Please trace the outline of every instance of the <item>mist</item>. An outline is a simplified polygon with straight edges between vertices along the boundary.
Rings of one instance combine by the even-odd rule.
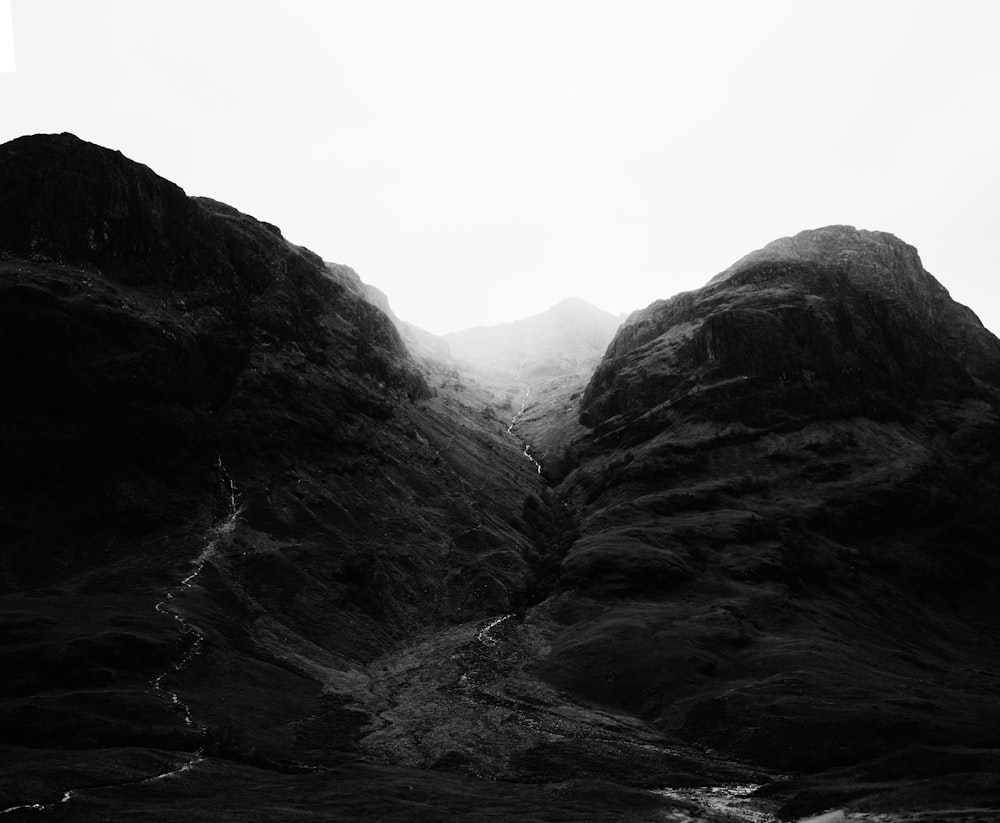
[[[31,133],[67,131],[140,160],[193,195],[209,195],[281,227],[287,238],[347,266],[385,291],[398,315],[434,333],[515,320],[575,295],[617,315],[698,286],[754,248],[805,229],[837,223],[890,232],[918,248],[927,269],[996,332],[1000,318],[990,277],[996,208],[998,121],[989,102],[1000,80],[1000,59],[992,41],[998,14],[995,4],[870,3],[629,3],[623,8],[595,2],[434,3],[130,3],[122,1],[14,0],[11,7],[17,71],[0,75],[1,140]]]

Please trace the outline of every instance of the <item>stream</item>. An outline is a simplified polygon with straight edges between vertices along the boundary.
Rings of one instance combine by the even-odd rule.
[[[150,681],[151,689],[166,700],[174,709],[182,714],[186,726],[199,730],[203,728],[195,722],[190,706],[174,691],[164,686],[163,680],[184,670],[202,649],[205,635],[175,607],[176,598],[185,591],[193,588],[205,565],[217,555],[219,545],[233,534],[241,510],[238,506],[238,489],[219,456],[216,466],[227,497],[229,510],[226,517],[209,530],[205,547],[193,562],[192,570],[166,591],[163,597],[153,606],[159,614],[167,615],[177,622],[184,636],[193,637],[193,641],[183,656]],[[21,810],[43,811],[67,803],[83,792],[150,784],[174,777],[192,769],[206,760],[201,749],[192,754],[175,753],[186,759],[178,767],[142,779],[88,786],[65,790],[59,799],[43,803],[34,803],[17,805],[0,810],[0,816]]]
[[[197,579],[204,567],[217,553],[219,544],[229,538],[233,533],[240,511],[237,505],[238,492],[234,482],[219,457],[216,467],[225,486],[225,491],[228,497],[229,512],[225,518],[208,532],[209,541],[193,563],[192,571],[180,580],[178,584],[168,590],[162,600],[155,604],[155,610],[174,619],[179,625],[184,636],[192,637],[193,641],[183,656],[166,670],[157,675],[150,683],[152,689],[169,701],[174,708],[182,713],[186,725],[191,728],[197,728],[189,705],[181,699],[178,693],[165,687],[163,680],[184,670],[200,652],[204,642],[204,634],[174,606],[175,599],[185,591],[193,588]]]
[[[204,728],[194,718],[191,706],[167,683],[185,670],[204,648],[206,635],[187,617],[179,606],[179,600],[185,592],[195,588],[205,566],[213,561],[233,534],[242,510],[238,504],[239,492],[220,457],[216,467],[228,504],[228,513],[206,533],[206,542],[200,553],[191,561],[190,570],[166,591],[153,607],[157,612],[172,619],[183,636],[192,640],[182,655],[149,682],[150,689],[182,716],[186,727],[200,731]],[[654,792],[666,798],[689,805],[690,809],[676,808],[665,812],[664,820],[685,823],[724,819],[746,823],[779,823],[772,802],[752,796],[760,786],[735,784],[687,788],[664,788]],[[62,806],[85,793],[151,784],[174,778],[194,769],[208,759],[200,749],[192,753],[174,752],[180,763],[173,768],[145,778],[66,789],[55,800],[22,804],[0,809],[0,816],[24,810],[42,812]],[[930,823],[934,821],[985,820],[989,817],[964,817],[969,814],[988,813],[987,810],[970,808],[925,812],[867,813],[834,809],[797,819],[796,823]],[[515,615],[505,614],[490,619],[476,632],[475,639],[485,647],[497,647],[501,641],[493,635],[494,630]],[[526,385],[519,412],[515,414],[507,429],[509,435],[527,407],[530,396],[530,386]],[[524,444],[524,455],[533,462],[541,474],[541,464],[530,455],[530,445]]]
[[[513,435],[513,430],[518,420],[524,413],[530,397],[531,388],[529,384],[525,383],[525,392],[521,400],[521,407],[519,411],[514,414],[507,428],[507,433]],[[524,443],[522,455],[532,462],[536,468],[537,474],[542,475],[542,466],[540,462],[531,455],[531,444]],[[519,366],[516,379],[520,382],[525,382],[520,380],[520,375],[521,367]]]
[[[491,631],[500,624],[513,616],[513,614],[509,613],[496,618],[480,629],[476,636],[478,641],[483,644],[489,646],[494,646],[498,645],[499,641],[491,635]]]
[[[704,821],[726,820],[735,823],[783,823],[783,819],[774,814],[774,801],[756,798],[752,794],[760,786],[749,784],[745,785],[725,785],[688,788],[668,788],[653,792],[664,797],[693,804],[699,811],[671,810],[664,819],[673,823],[700,823]],[[820,813],[797,818],[789,823],[948,823],[975,823],[995,820],[996,810],[970,807],[957,809],[916,810],[892,812],[870,812],[833,809]]]
[[[760,787],[755,784],[727,785],[688,788],[671,788],[654,791],[655,793],[667,798],[694,804],[711,819],[717,819],[721,815],[732,821],[746,821],[746,823],[778,823],[779,819],[770,812],[765,802],[752,798],[752,793]],[[706,818],[681,810],[672,810],[666,820],[676,823],[695,823]]]

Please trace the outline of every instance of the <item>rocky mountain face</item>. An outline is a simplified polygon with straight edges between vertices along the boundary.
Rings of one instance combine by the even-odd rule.
[[[631,438],[636,431],[635,411],[647,412],[663,403],[696,403],[703,414],[721,419],[739,414],[744,421],[776,422],[781,417],[822,410],[827,415],[903,418],[920,399],[969,394],[974,376],[996,385],[999,345],[969,310],[953,302],[944,288],[922,269],[916,250],[889,235],[832,227],[775,242],[748,256],[712,280],[706,288],[657,303],[629,318],[591,382],[584,403],[585,418],[606,428],[614,416],[625,413]],[[753,383],[733,391],[734,381]]]
[[[580,534],[561,563],[561,592],[545,605],[558,629],[541,670],[549,682],[595,701],[628,709],[690,743],[785,770],[841,768],[911,746],[997,747],[1000,718],[993,698],[1000,647],[995,599],[1000,561],[995,536],[1000,525],[1000,434],[997,387],[998,342],[924,270],[914,249],[889,235],[831,226],[779,241],[744,258],[704,287],[635,312],[620,330],[585,391],[580,412],[591,431],[573,444],[577,466],[558,490],[580,507]]]
[[[1000,344],[923,269],[915,250],[890,236],[835,226],[776,242],[748,256],[704,286],[618,320],[576,300],[514,325],[435,338],[394,317],[384,296],[346,268],[286,241],[277,228],[210,199],[191,197],[144,166],[69,135],[41,135],[0,145],[0,496],[0,658],[8,675],[0,689],[0,813],[8,818],[190,820],[652,820],[797,819],[826,810],[972,808],[966,819],[988,820],[1000,803],[998,575]]]

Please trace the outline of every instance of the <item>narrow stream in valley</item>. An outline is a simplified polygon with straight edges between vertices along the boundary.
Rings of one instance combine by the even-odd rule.
[[[699,808],[699,812],[691,813],[681,810],[669,811],[665,820],[674,823],[701,823],[708,820],[725,820],[749,823],[786,823],[773,812],[775,803],[752,796],[758,784],[709,786],[692,788],[669,788],[655,791],[655,793],[668,798],[694,804]],[[834,809],[793,819],[787,823],[949,823],[985,823],[996,819],[996,809],[971,808],[939,809],[925,811],[869,812]]]
[[[696,805],[711,819],[718,819],[721,814],[730,821],[744,821],[748,823],[779,823],[779,819],[771,813],[766,803],[752,797],[752,793],[760,787],[756,783],[742,785],[727,785],[685,788],[669,788],[653,792],[669,799],[682,801]],[[692,816],[683,810],[670,811],[666,820],[678,823],[696,823],[707,818],[699,816]]]
[[[174,602],[178,596],[193,588],[204,567],[217,553],[219,544],[229,538],[233,533],[240,511],[237,505],[238,490],[220,458],[216,465],[228,497],[229,511],[226,517],[208,532],[209,541],[194,562],[191,572],[181,579],[178,584],[168,590],[162,600],[155,604],[156,611],[172,618],[178,623],[183,636],[192,638],[192,642],[183,656],[150,682],[151,687],[181,713],[187,726],[193,728],[200,728],[194,721],[190,707],[177,693],[163,685],[164,680],[184,670],[200,652],[204,643],[204,634],[177,609]]]
[[[513,430],[518,420],[524,413],[530,397],[531,389],[530,385],[520,379],[522,363],[519,367],[517,372],[516,379],[519,383],[523,383],[525,387],[525,392],[521,400],[521,406],[519,411],[514,414],[507,428],[507,433],[513,435]],[[524,441],[522,454],[533,463],[538,474],[542,475],[542,465],[531,453],[531,445]]]
[[[179,595],[195,586],[198,577],[206,565],[217,555],[219,546],[232,535],[241,510],[238,506],[238,490],[220,457],[216,465],[228,502],[228,512],[224,519],[209,530],[205,547],[193,562],[191,571],[170,588],[154,607],[160,614],[167,615],[177,622],[183,636],[193,638],[186,652],[176,661],[150,681],[150,687],[182,715],[186,726],[200,731],[204,728],[194,720],[190,705],[175,691],[165,686],[164,681],[184,670],[199,653],[204,645],[205,635],[176,606],[175,602]],[[44,811],[66,803],[84,792],[110,789],[149,784],[174,777],[194,768],[206,760],[202,750],[191,753],[175,752],[178,757],[184,758],[184,762],[175,768],[142,779],[88,786],[65,790],[59,799],[43,803],[20,804],[0,810],[0,816],[21,810]]]
[[[505,621],[513,616],[513,612],[496,618],[480,629],[476,636],[478,641],[483,644],[491,647],[498,645],[499,641],[491,635],[492,630]]]

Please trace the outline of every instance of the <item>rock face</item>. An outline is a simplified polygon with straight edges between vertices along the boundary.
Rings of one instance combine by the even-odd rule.
[[[578,466],[559,489],[581,507],[580,535],[563,560],[560,596],[550,601],[553,620],[562,625],[543,670],[552,683],[597,701],[627,708],[692,743],[786,769],[841,766],[912,744],[997,745],[1000,718],[990,694],[1000,656],[994,600],[1000,566],[997,550],[1000,438],[997,368],[1000,344],[924,270],[914,249],[888,235],[835,226],[778,241],[746,257],[699,289],[634,312],[617,334],[583,396],[581,418],[592,430],[574,443]],[[984,680],[974,671],[982,664],[992,673]]]
[[[976,378],[997,384],[1000,347],[971,311],[951,301],[946,290],[923,269],[915,249],[886,234],[831,227],[780,240],[743,258],[700,290],[658,302],[628,319],[588,387],[583,406],[585,420],[603,431],[622,423],[631,438],[646,424],[654,426],[660,404],[689,408],[706,418],[767,425],[814,411],[825,417],[865,415],[886,419],[904,419],[918,400],[970,394]]]

